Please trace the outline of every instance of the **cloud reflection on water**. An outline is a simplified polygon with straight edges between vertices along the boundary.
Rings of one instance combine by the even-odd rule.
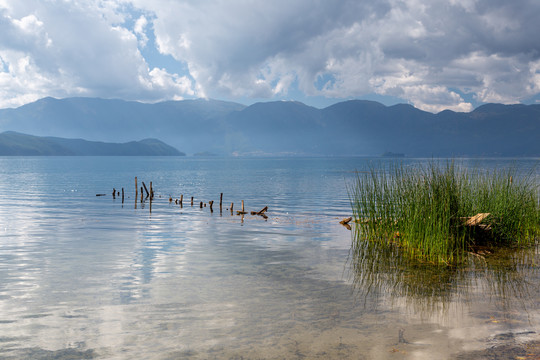
[[[163,179],[154,183],[159,193],[151,214],[147,205],[134,209],[131,197],[127,205],[109,197],[95,198],[96,180],[102,173],[65,176],[52,190],[30,201],[15,202],[25,194],[25,184],[10,184],[10,177],[0,180],[0,191],[13,190],[8,204],[0,197],[0,218],[2,222],[0,237],[0,357],[32,355],[66,357],[72,352],[92,358],[198,358],[243,356],[247,358],[297,357],[322,358],[392,357],[391,349],[426,357],[451,351],[485,348],[490,335],[538,327],[537,269],[531,261],[538,253],[515,256],[516,265],[504,271],[476,264],[473,273],[458,268],[447,272],[413,267],[393,252],[378,251],[374,259],[350,252],[351,234],[338,223],[340,215],[349,212],[343,171],[304,170],[303,178],[287,187],[287,178],[296,174],[292,169],[268,172],[287,176],[251,187],[245,161],[232,176],[242,179],[223,190],[223,184],[233,181],[224,175],[197,197],[216,200],[222,190],[227,201],[244,197],[250,208],[270,204],[269,220],[247,216],[243,224],[238,216],[184,205],[183,209],[167,202],[169,193],[190,195],[195,189],[178,189],[178,182],[187,183],[181,168],[190,162],[172,163],[170,173],[145,173],[144,179]],[[98,186],[126,186],[134,180],[126,175],[134,165],[127,159],[125,164],[111,163],[117,171]],[[212,170],[215,160],[200,174],[208,180],[219,178]],[[60,189],[77,182],[77,192],[59,196]],[[359,276],[365,279],[347,278],[348,267],[354,262]],[[319,164],[324,170],[329,164],[308,159],[302,169]],[[351,159],[330,162],[349,170]],[[411,344],[398,343],[400,329]],[[369,274],[377,274],[367,294]],[[153,160],[138,159],[151,168]],[[78,159],[85,167],[92,160]]]

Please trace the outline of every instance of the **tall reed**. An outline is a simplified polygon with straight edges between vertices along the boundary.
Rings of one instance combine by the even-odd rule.
[[[395,245],[414,257],[437,263],[455,263],[461,261],[471,246],[478,242],[488,240],[492,243],[512,245],[525,245],[533,243],[540,235],[540,221],[539,186],[532,175],[518,176],[516,169],[482,172],[478,169],[472,170],[459,166],[452,160],[443,163],[432,161],[425,165],[406,166],[402,163],[392,165],[388,168],[377,169],[373,165],[366,173],[358,173],[356,181],[350,191],[354,218],[358,224],[356,241],[374,241]],[[492,229],[488,231],[474,227],[463,226],[464,218],[472,216],[478,213],[490,213],[486,221]]]

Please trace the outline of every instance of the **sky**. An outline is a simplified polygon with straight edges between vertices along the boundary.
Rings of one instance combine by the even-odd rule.
[[[423,110],[435,113],[446,109],[467,112],[484,103],[540,103],[540,0],[528,0],[214,0],[0,0],[0,108],[15,107],[49,96],[59,98],[79,96],[133,100],[145,102],[205,98],[239,102],[248,105],[261,101],[294,100],[319,108],[350,99],[376,100],[386,105],[407,103]]]

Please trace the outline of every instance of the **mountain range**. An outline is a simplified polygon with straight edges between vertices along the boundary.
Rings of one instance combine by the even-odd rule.
[[[48,137],[84,138],[91,141],[125,142],[142,138],[157,138],[187,153],[210,153],[222,155],[354,155],[377,156],[386,152],[403,153],[411,157],[464,156],[540,156],[540,105],[514,105],[486,104],[466,114],[447,110],[436,114],[426,112],[405,104],[387,106],[373,101],[353,100],[338,103],[323,109],[314,108],[299,102],[285,101],[258,103],[248,106],[236,103],[205,99],[161,102],[153,104],[93,98],[68,98],[64,99],[44,98],[35,102],[13,109],[0,109],[0,131],[14,131]]]

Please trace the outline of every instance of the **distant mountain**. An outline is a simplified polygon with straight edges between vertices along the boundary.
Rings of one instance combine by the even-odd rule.
[[[56,136],[66,138],[83,138],[88,140],[120,143],[143,138],[157,138],[177,148],[186,149],[198,148],[199,144],[207,142],[208,135],[220,133],[219,119],[230,112],[242,110],[246,106],[238,104],[213,100],[196,100],[172,101],[150,104],[129,101],[92,98],[76,98],[56,99],[48,97],[15,109],[0,109],[0,131],[14,131],[42,136]]]
[[[197,100],[171,101],[154,104],[90,98],[76,98],[60,99],[46,98],[18,108],[0,110],[0,131],[10,130],[46,136],[57,136],[114,142],[125,142],[131,139],[153,137],[191,153],[210,153],[220,155],[353,155],[379,156],[384,153],[402,153],[409,157],[470,156],[540,156],[540,105],[512,105],[490,104],[484,105],[469,113],[458,113],[446,110],[435,115],[404,104],[385,106],[377,102],[357,100],[342,102],[323,109],[314,108],[298,102],[286,101],[259,103],[250,106],[214,100]]]
[[[13,155],[17,155],[64,156],[68,155],[77,156],[184,156],[185,154],[170,146],[156,139],[147,139],[139,141],[133,141],[125,143],[114,143],[96,142],[79,139],[69,139],[54,137],[40,137],[9,131],[0,134],[0,156]]]

